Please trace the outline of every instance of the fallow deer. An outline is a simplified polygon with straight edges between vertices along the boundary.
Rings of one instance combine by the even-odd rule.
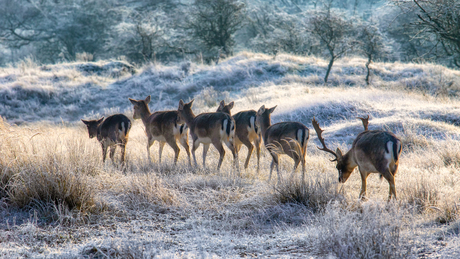
[[[130,101],[133,105],[134,110],[133,119],[141,119],[145,127],[145,131],[148,139],[147,146],[147,153],[149,161],[151,161],[150,148],[154,143],[155,141],[159,141],[159,161],[161,164],[162,153],[165,143],[169,144],[175,153],[174,163],[176,164],[179,156],[180,150],[177,144],[177,139],[185,149],[188,156],[189,165],[191,162],[188,140],[187,127],[176,110],[166,111],[159,111],[151,113],[148,105],[151,99],[150,95],[143,100],[137,100],[129,98]]]
[[[97,139],[101,144],[102,148],[103,162],[105,162],[107,153],[107,150],[110,146],[110,157],[112,161],[114,161],[113,157],[118,144],[121,148],[121,160],[124,164],[125,157],[125,153],[126,145],[128,141],[128,137],[131,126],[131,122],[125,115],[121,114],[116,114],[108,117],[104,121],[104,117],[98,120],[81,120],[87,127],[90,139],[91,138],[97,137]]]
[[[260,144],[261,140],[260,127],[256,123],[256,116],[257,112],[253,110],[248,110],[246,111],[242,111],[232,116],[235,121],[235,144],[236,154],[238,155],[240,149],[243,143],[248,149],[248,152],[244,167],[246,169],[248,168],[249,162],[255,145],[257,157],[257,172],[259,172],[260,166]],[[224,100],[222,100],[216,112],[223,112],[231,115],[231,110],[234,106],[234,102],[230,102],[230,103],[226,105]]]
[[[302,163],[302,183],[304,182],[305,172],[305,159],[307,144],[309,137],[309,129],[301,123],[297,122],[282,122],[271,125],[271,114],[277,106],[267,109],[263,106],[261,106],[256,115],[256,120],[261,129],[261,133],[264,140],[264,144],[269,151],[273,159],[270,168],[270,173],[268,181],[270,181],[274,166],[276,166],[278,177],[278,182],[280,182],[279,161],[279,154],[286,154],[294,160],[294,172],[300,163]],[[294,147],[298,145],[298,149]]]
[[[235,123],[231,116],[223,112],[207,113],[203,113],[196,116],[192,110],[193,100],[188,103],[184,103],[183,100],[180,100],[178,110],[180,116],[185,122],[190,129],[190,134],[192,137],[193,144],[192,149],[192,155],[196,166],[197,164],[195,152],[201,142],[203,145],[203,168],[205,165],[206,157],[210,144],[213,144],[220,154],[217,170],[219,170],[221,166],[225,153],[222,143],[223,141],[230,148],[233,155],[235,165],[238,170],[238,164],[236,152],[234,147]]]
[[[366,194],[366,181],[370,173],[379,173],[389,182],[389,201],[393,195],[396,200],[395,178],[394,178],[398,168],[401,149],[401,142],[393,133],[379,130],[366,130],[360,133],[353,142],[350,150],[344,156],[338,147],[335,152],[326,147],[324,139],[321,135],[323,131],[320,127],[317,121],[313,117],[312,122],[313,126],[323,147],[318,149],[330,153],[336,157],[331,162],[337,161],[336,169],[338,170],[340,183],[345,183],[355,168],[358,167],[361,174],[362,184],[359,198],[365,198]]]

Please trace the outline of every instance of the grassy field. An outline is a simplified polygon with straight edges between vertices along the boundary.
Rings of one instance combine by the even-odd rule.
[[[24,257],[35,258],[223,258],[251,257],[294,258],[460,258],[460,127],[460,72],[431,64],[374,63],[370,87],[365,85],[365,59],[345,58],[336,63],[328,85],[321,83],[328,62],[318,58],[281,55],[275,57],[251,53],[242,53],[213,66],[188,62],[170,66],[155,64],[137,68],[135,73],[113,69],[110,62],[62,64],[42,67],[28,60],[14,67],[0,68],[0,190],[0,256],[6,258]],[[241,178],[232,168],[231,152],[227,149],[221,172],[216,170],[218,154],[214,147],[209,150],[206,169],[201,166],[201,147],[197,150],[198,168],[190,168],[184,150],[180,154],[178,164],[173,166],[173,149],[165,147],[162,164],[158,164],[158,143],[151,148],[153,163],[149,163],[145,148],[147,140],[142,122],[134,121],[127,147],[127,163],[125,169],[108,161],[103,165],[100,144],[94,139],[89,139],[81,118],[93,119],[120,111],[132,119],[132,108],[128,98],[142,99],[152,94],[151,110],[176,109],[180,98],[188,101],[195,97],[194,113],[214,111],[220,100],[235,101],[234,112],[278,105],[272,117],[273,121],[300,121],[310,129],[306,163],[306,186],[300,184],[300,170],[292,174],[293,160],[286,156],[281,157],[282,182],[276,186],[276,179],[267,183],[271,158],[266,149],[262,148],[261,171],[257,174],[255,154],[247,170],[241,170]],[[362,131],[362,124],[355,116],[371,116],[369,128],[389,130],[401,139],[403,147],[396,179],[397,200],[387,202],[388,183],[373,173],[368,179],[368,201],[358,200],[361,180],[358,172],[354,172],[345,184],[339,184],[337,171],[328,154],[316,149],[319,144],[310,121],[314,117],[321,123],[328,146],[348,150],[357,134]],[[244,146],[239,156],[241,168],[247,153]],[[105,68],[96,73],[87,69],[95,66]]]

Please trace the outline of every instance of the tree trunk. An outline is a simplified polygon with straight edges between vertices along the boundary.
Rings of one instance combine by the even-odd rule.
[[[367,85],[371,84],[369,83],[370,71],[370,66],[369,68],[371,61],[372,63],[372,55],[368,55],[368,60],[365,65],[367,69],[367,73],[366,78],[365,80]]]
[[[333,55],[330,60],[326,74],[324,80],[324,82],[326,85],[330,72],[333,65],[334,59],[335,59]]]

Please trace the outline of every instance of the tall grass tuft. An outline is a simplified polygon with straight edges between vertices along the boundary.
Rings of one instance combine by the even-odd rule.
[[[95,192],[89,176],[98,173],[98,161],[95,154],[95,149],[88,148],[82,140],[83,134],[75,134],[74,129],[64,127],[60,129],[48,127],[29,128],[10,126],[3,121],[0,127],[0,134],[7,134],[9,138],[4,138],[0,143],[0,188],[0,195],[11,204],[23,209],[34,210],[40,213],[40,217],[58,221],[60,216],[66,216],[64,212],[77,212],[82,216],[94,211],[95,207]]]
[[[407,258],[411,252],[411,248],[401,237],[401,232],[407,223],[404,217],[405,213],[399,210],[398,206],[394,206],[394,204],[387,204],[372,202],[366,202],[359,205],[359,209],[345,208],[342,203],[334,202],[326,205],[323,217],[318,217],[315,225],[320,227],[317,243],[320,253],[325,254],[332,254],[339,258]]]
[[[332,201],[345,202],[346,200],[342,192],[337,187],[337,183],[331,177],[319,174],[313,175],[311,173],[306,178],[305,184],[296,178],[291,178],[289,181],[283,182],[274,187],[274,199],[280,203],[291,203],[302,204],[316,212],[322,211],[325,207],[328,204]]]

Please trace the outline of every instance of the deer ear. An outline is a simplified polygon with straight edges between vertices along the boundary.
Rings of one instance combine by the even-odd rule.
[[[179,110],[183,110],[184,106],[184,101],[181,99],[179,102],[179,107],[178,108]]]
[[[265,105],[262,105],[259,109],[257,113],[257,115],[262,115],[265,111]]]
[[[129,100],[133,105],[137,105],[137,101],[133,99],[129,98]]]
[[[103,117],[97,121],[97,124],[100,124],[104,119],[104,117]]]
[[[234,101],[231,102],[227,105],[229,109],[232,109],[234,106]]]
[[[269,113],[273,113],[273,112],[277,106],[277,105],[269,109]]]
[[[337,161],[343,160],[342,159],[343,156],[341,151],[338,147],[336,150],[337,157]]]
[[[219,111],[223,110],[223,109],[225,105],[225,104],[224,100],[222,100],[219,105],[218,110],[221,110]]]
[[[80,120],[86,125],[90,124],[88,123],[90,122],[82,119]]]
[[[151,96],[150,95],[146,97],[144,101],[145,101],[146,105],[147,104],[151,101]]]
[[[190,107],[190,109],[193,105],[194,99],[192,99],[187,105],[191,106]]]

